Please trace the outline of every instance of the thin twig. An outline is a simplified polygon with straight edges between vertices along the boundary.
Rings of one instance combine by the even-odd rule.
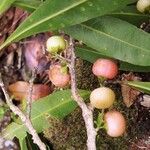
[[[27,114],[29,117],[30,119],[31,114],[32,100],[33,89],[34,81],[36,77],[36,70],[38,69],[34,68],[34,70],[32,72],[32,76],[30,80],[29,81],[29,89],[27,103]]]
[[[70,59],[68,59],[58,54],[55,54],[54,58],[61,60],[65,62],[70,63]]]
[[[19,116],[23,123],[27,128],[29,131],[29,132],[32,136],[33,142],[38,145],[38,146],[40,149],[41,150],[46,150],[46,146],[45,145],[41,140],[38,135],[36,131],[33,127],[31,122],[28,116],[25,115],[18,107],[13,104],[11,99],[10,98],[6,89],[2,80],[1,73],[0,75],[0,87],[1,87],[6,99],[6,102],[9,107],[12,111],[13,113]]]
[[[20,69],[22,64],[22,50],[20,46],[20,44],[17,50],[18,56],[18,61],[17,68]]]
[[[78,92],[76,81],[75,64],[75,60],[76,56],[75,58],[74,46],[74,42],[72,38],[70,38],[70,42],[69,46],[70,44],[69,50],[71,62],[69,65],[69,69],[71,77],[71,90],[73,98],[77,103],[82,110],[82,115],[85,123],[87,134],[87,146],[88,150],[96,150],[96,137],[97,133],[95,127],[94,129],[93,114],[92,109],[85,104],[83,99]]]

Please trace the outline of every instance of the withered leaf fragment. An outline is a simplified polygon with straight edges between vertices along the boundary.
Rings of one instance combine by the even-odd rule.
[[[137,98],[137,96],[141,93],[137,90],[136,90],[125,84],[121,84],[121,90],[123,98],[123,101],[127,107],[130,107],[134,102]],[[123,74],[122,81],[136,81],[140,80],[140,78],[136,76],[132,73],[128,73],[130,74]]]
[[[21,81],[17,81],[17,82],[10,85],[9,85],[8,89],[11,95],[14,96],[15,100],[16,100],[20,101],[24,99],[28,99],[29,95],[29,91],[30,85],[28,82]],[[34,84],[33,87],[32,95],[32,99],[33,101],[46,96],[50,94],[52,92],[51,88],[47,85],[41,84]]]
[[[35,37],[28,38],[28,41],[25,41],[24,48],[24,53],[26,65],[29,70],[33,70],[33,69],[37,68],[37,73],[41,73],[42,72],[46,69],[48,62],[48,60],[45,54],[44,47],[44,43],[45,43],[47,38],[46,37],[44,34],[40,34]]]

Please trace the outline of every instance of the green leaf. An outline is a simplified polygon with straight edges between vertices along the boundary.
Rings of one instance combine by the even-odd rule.
[[[103,15],[110,12],[115,10],[121,7],[125,7],[126,5],[127,4],[132,2],[132,0],[125,0],[127,1],[121,0],[62,0],[64,1],[56,0],[47,0],[41,4],[39,8],[34,11],[26,20],[26,21],[21,24],[16,30],[0,47],[0,49],[4,48],[4,47],[12,42],[14,42],[19,41],[19,40],[34,34],[47,31],[57,30],[68,26],[81,23],[97,16]]]
[[[98,117],[97,115],[97,119],[95,123],[96,123],[96,127],[97,129],[104,128],[104,121],[103,117],[104,119],[104,114],[99,112]]]
[[[13,5],[16,7],[19,7],[24,9],[30,12],[32,12],[36,10],[42,3],[41,1],[33,0],[16,0]]]
[[[147,22],[150,18],[150,15],[146,14],[143,14],[138,11],[137,10],[136,6],[134,5],[130,6],[128,6],[120,10],[115,11],[109,14],[110,16],[114,17],[119,18],[128,22],[137,26],[140,26],[143,22]]]
[[[130,71],[137,72],[150,72],[150,66],[142,66],[134,65],[124,62],[120,62],[120,70]]]
[[[99,52],[101,51],[96,51],[90,48],[84,47],[85,48],[77,47],[76,48],[76,54],[77,56],[82,58],[83,59],[88,61],[92,63],[96,61],[99,58],[110,58],[105,56],[104,56]],[[150,72],[150,66],[144,67],[146,66],[139,66],[131,64],[124,62],[121,61],[120,64],[119,69],[122,70],[126,71],[141,72]]]
[[[86,47],[76,47],[76,51],[75,52],[77,56],[92,63],[93,63],[99,58],[109,58],[105,56],[101,54],[101,53],[94,50],[90,48]]]
[[[3,107],[1,105],[0,107],[0,120],[4,117],[5,111]]]
[[[64,91],[59,91],[52,94],[35,102],[32,104],[31,119],[33,125],[37,132],[39,133],[43,131],[43,129],[47,128],[49,125],[47,120],[49,116],[53,116],[61,119],[73,111],[77,106],[76,102],[72,100],[70,90],[62,90]],[[2,133],[4,137],[8,139],[12,139],[15,137],[22,139],[27,136],[26,131],[27,131],[26,127],[22,124],[18,124],[13,122],[5,129],[3,133]],[[87,98],[89,97],[89,92],[84,90],[81,90],[80,93],[82,97],[86,99]]]
[[[19,139],[20,149],[23,150],[28,150],[26,140],[24,137],[23,139]]]
[[[5,11],[13,4],[15,0],[1,0],[0,7],[0,15]]]
[[[26,134],[26,129],[23,125],[15,123],[16,122],[12,122],[12,123],[8,125],[2,133],[3,134],[5,138],[10,139],[14,139],[12,138],[17,137],[19,139],[24,139],[26,137],[27,133]]]
[[[150,36],[149,34],[139,29],[133,25],[128,23],[128,22],[115,18],[108,16],[102,16],[104,17],[99,17],[95,19],[93,19],[87,22],[64,29],[65,32],[75,38],[82,41],[84,43],[89,47],[90,47],[101,53],[103,55],[108,57],[112,57],[116,59],[136,65],[145,66],[150,66]]]
[[[139,90],[148,94],[150,94],[150,82],[146,82],[134,81],[130,81],[126,83],[134,88]]]

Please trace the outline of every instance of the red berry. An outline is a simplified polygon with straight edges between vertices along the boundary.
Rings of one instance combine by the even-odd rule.
[[[116,111],[111,111],[107,112],[104,116],[104,119],[106,124],[107,132],[108,135],[112,137],[118,137],[122,135],[123,135],[123,134],[125,131],[126,126],[126,122],[124,117],[120,112]]]
[[[54,65],[50,67],[49,74],[49,78],[52,83],[56,86],[61,88],[67,86],[69,84],[70,80],[70,75],[68,73],[64,73],[62,70],[62,66],[60,65]]]
[[[116,76],[118,72],[118,68],[117,64],[113,61],[108,59],[98,59],[93,65],[92,70],[93,74],[97,76],[98,77],[102,77],[110,79],[112,79]]]

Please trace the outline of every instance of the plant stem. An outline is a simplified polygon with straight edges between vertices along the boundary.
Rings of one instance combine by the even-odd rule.
[[[27,114],[29,117],[30,119],[31,114],[32,100],[33,89],[34,81],[36,77],[36,73],[37,69],[35,67],[34,70],[32,72],[32,76],[29,82],[29,88],[27,102]]]
[[[70,45],[68,50],[70,55],[71,63],[69,65],[69,69],[71,77],[71,90],[73,98],[77,103],[82,110],[82,115],[85,123],[87,134],[87,149],[90,150],[96,150],[96,137],[97,133],[95,128],[94,127],[93,116],[93,112],[91,108],[86,105],[83,99],[79,94],[77,87],[76,80],[75,63],[75,58],[76,60],[74,49],[75,51],[74,46],[74,42],[72,38],[70,38],[70,40],[69,45]]]
[[[6,102],[9,107],[12,111],[13,113],[19,116],[23,123],[27,128],[29,131],[29,132],[32,136],[33,142],[38,145],[38,146],[40,149],[41,150],[46,150],[46,146],[41,140],[38,135],[36,131],[33,127],[31,122],[28,116],[25,115],[18,107],[13,104],[11,99],[10,98],[6,89],[2,80],[1,73],[0,76],[0,86],[5,96],[6,100]]]

